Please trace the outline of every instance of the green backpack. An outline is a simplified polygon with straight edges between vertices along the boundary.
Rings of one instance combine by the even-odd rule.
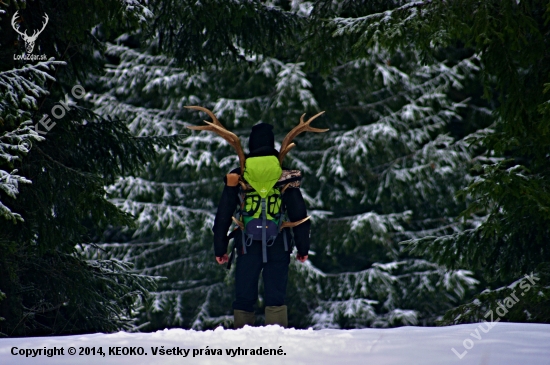
[[[263,261],[267,263],[267,247],[273,244],[281,229],[285,216],[282,198],[284,187],[279,184],[283,171],[276,156],[263,156],[261,157],[253,157],[246,159],[244,175],[244,183],[240,187],[239,196],[240,204],[235,214],[235,220],[241,222],[243,253],[246,253],[246,247],[251,245],[253,240],[262,240],[262,247]],[[282,234],[286,251],[288,251],[288,246],[286,234]]]

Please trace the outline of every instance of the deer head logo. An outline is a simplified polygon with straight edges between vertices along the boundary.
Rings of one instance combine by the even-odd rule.
[[[12,21],[11,23],[14,30],[20,35],[21,35],[25,43],[26,52],[29,54],[33,52],[35,42],[37,38],[45,28],[47,24],[49,19],[46,13],[44,14],[45,21],[40,31],[34,30],[32,36],[27,35],[26,29],[24,33],[19,30],[19,26],[16,22],[18,15],[18,11],[12,16]]]

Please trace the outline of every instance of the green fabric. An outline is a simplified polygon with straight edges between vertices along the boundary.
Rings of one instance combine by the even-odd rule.
[[[282,202],[280,198],[280,190],[276,188],[272,188],[269,192],[266,199],[267,205],[267,219],[274,221],[278,224],[278,219],[276,218],[280,211]],[[245,225],[253,218],[260,218],[261,214],[261,207],[260,205],[261,199],[258,193],[254,191],[246,194],[244,208],[244,212],[250,212],[248,213],[255,212],[252,215],[244,217],[244,221]]]
[[[246,159],[245,166],[244,178],[262,198],[266,198],[270,193],[273,187],[281,176],[282,172],[278,159],[274,156],[262,156],[260,157],[253,157]]]

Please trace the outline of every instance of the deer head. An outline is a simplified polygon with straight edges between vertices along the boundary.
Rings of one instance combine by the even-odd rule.
[[[44,16],[45,20],[40,31],[35,30],[31,36],[27,35],[26,29],[24,33],[19,30],[19,26],[16,22],[18,15],[18,11],[12,16],[12,21],[11,23],[14,30],[20,35],[21,35],[25,43],[26,52],[29,54],[33,52],[35,42],[37,38],[45,28],[47,24],[49,19],[46,13]]]

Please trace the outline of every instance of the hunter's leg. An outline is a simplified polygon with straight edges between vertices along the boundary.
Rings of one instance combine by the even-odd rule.
[[[254,306],[258,298],[258,281],[262,265],[262,256],[250,252],[246,254],[239,254],[237,258],[235,274],[235,279],[236,299],[233,303],[234,315],[234,328],[240,328],[247,324],[253,326],[255,321]]]
[[[264,264],[263,275],[265,294],[265,325],[278,324],[284,327],[288,327],[287,308],[285,304],[286,293],[288,278],[288,274],[290,259],[290,255],[287,251],[282,253],[272,254],[269,255],[268,263]]]

